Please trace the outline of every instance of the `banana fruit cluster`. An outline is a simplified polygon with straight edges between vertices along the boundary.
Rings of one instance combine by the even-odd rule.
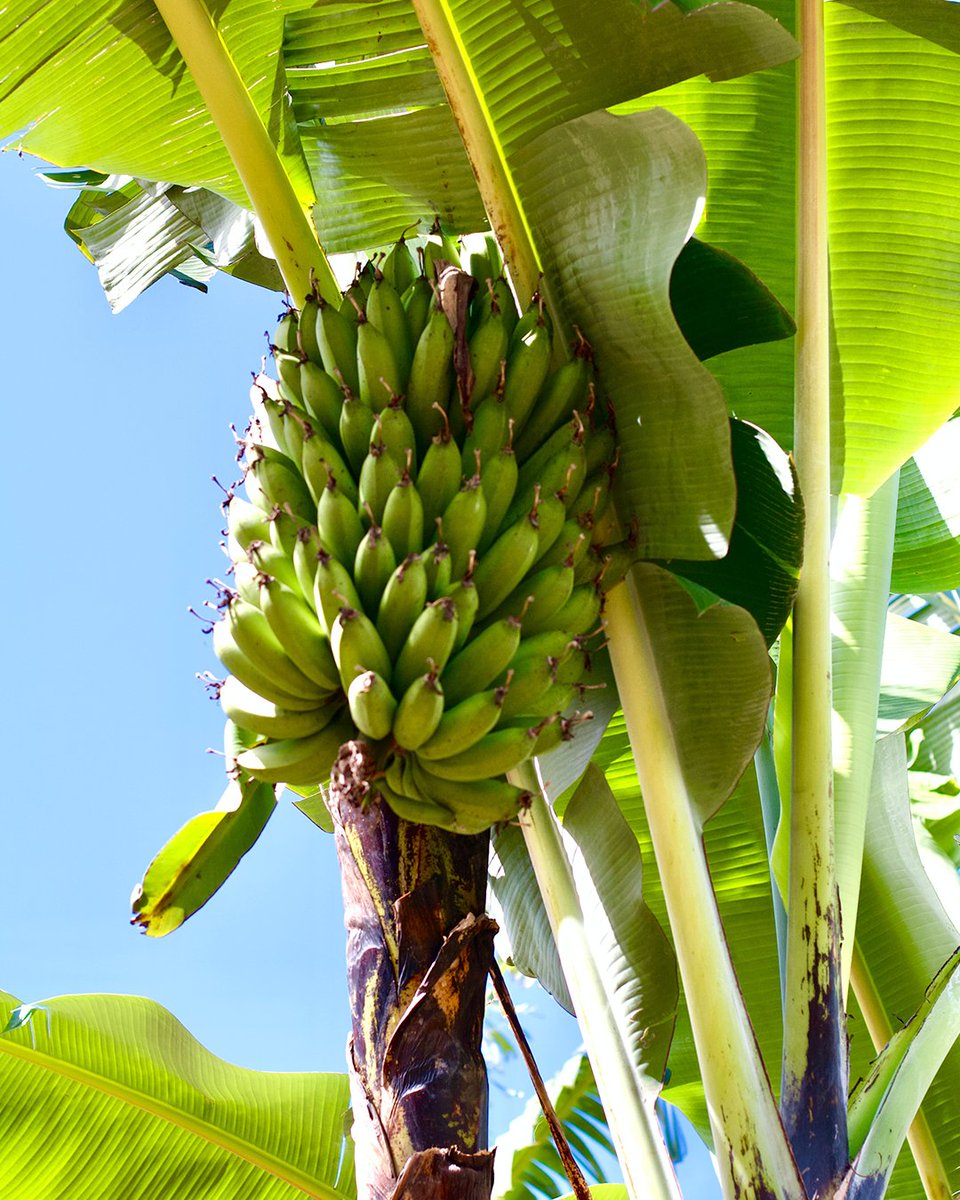
[[[570,359],[554,370],[551,326],[538,298],[518,314],[493,242],[461,272],[449,240],[428,243],[420,272],[402,240],[377,269],[368,263],[338,307],[314,296],[282,318],[272,346],[278,381],[259,376],[252,391],[255,415],[242,444],[246,498],[230,496],[226,545],[234,574],[213,633],[215,651],[229,675],[220,688],[221,707],[243,735],[235,766],[257,779],[301,788],[325,785],[342,743],[359,736],[372,746],[381,770],[375,786],[402,818],[472,834],[514,816],[527,797],[503,776],[525,760],[555,748],[587,714],[571,712],[588,666],[588,644],[601,628],[605,557],[592,543],[592,530],[607,505],[616,452],[609,417],[596,406],[589,347],[582,339]]]

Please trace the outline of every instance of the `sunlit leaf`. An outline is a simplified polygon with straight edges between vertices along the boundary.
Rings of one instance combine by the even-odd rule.
[[[945,591],[960,585],[960,421],[952,420],[937,431],[901,469],[891,585],[894,591],[927,593]]]
[[[307,1196],[330,1200],[351,1200],[355,1195],[352,1143],[344,1137],[349,1100],[346,1075],[256,1072],[231,1065],[206,1051],[169,1012],[151,1000],[128,996],[62,996],[23,1007],[14,997],[0,991],[0,1193],[13,1200],[68,1196],[83,1200],[138,1195],[156,1197],[203,1196],[205,1200],[236,1200],[240,1195],[265,1200],[287,1200]]]

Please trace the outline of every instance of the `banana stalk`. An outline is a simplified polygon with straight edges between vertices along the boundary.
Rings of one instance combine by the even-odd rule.
[[[245,186],[253,208],[264,229],[289,294],[299,306],[315,282],[322,295],[332,303],[339,303],[340,293],[333,271],[316,237],[316,233],[283,168],[268,133],[202,0],[155,0],[157,8],[187,66]]]

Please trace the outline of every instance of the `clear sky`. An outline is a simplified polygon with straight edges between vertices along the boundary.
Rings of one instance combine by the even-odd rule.
[[[144,994],[166,1005],[211,1051],[245,1067],[276,1070],[343,1070],[347,1019],[340,892],[332,841],[283,801],[252,852],[206,908],[165,939],[145,938],[128,925],[130,892],[155,852],[190,817],[215,805],[223,788],[222,761],[205,749],[222,745],[223,718],[194,675],[219,668],[200,623],[186,611],[212,595],[204,579],[222,573],[220,495],[210,476],[229,481],[237,473],[230,426],[247,420],[249,385],[281,307],[281,297],[218,275],[206,296],[165,278],[117,317],[111,314],[94,270],[61,229],[73,194],[50,189],[33,177],[36,164],[5,153],[0,156],[0,207],[4,230],[0,272],[0,338],[6,379],[0,495],[8,524],[0,603],[4,644],[1,701],[5,757],[0,855],[0,986],[28,1002],[79,991]],[[545,1075],[554,1072],[579,1043],[575,1024],[540,992],[526,1020]],[[508,1090],[524,1086],[520,1073],[493,1074],[492,1129],[500,1132],[519,1106]],[[693,1195],[705,1198],[710,1187],[700,1160],[683,1168]]]

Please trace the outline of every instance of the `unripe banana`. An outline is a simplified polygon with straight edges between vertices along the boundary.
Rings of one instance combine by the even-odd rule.
[[[514,728],[497,729],[481,738],[468,749],[459,754],[444,759],[430,760],[429,771],[441,779],[460,781],[475,781],[494,778],[517,767],[532,754],[538,733],[533,730]]]
[[[331,554],[345,564],[353,564],[364,531],[354,504],[338,485],[332,476],[321,493],[317,507],[317,526],[320,542]]]
[[[432,825],[450,830],[454,823],[453,814],[439,803],[422,799],[413,799],[391,788],[385,779],[378,779],[375,786],[381,798],[398,817],[413,824]]]
[[[424,246],[424,272],[428,278],[433,278],[439,264],[448,263],[455,267],[460,268],[461,264],[459,252],[456,244],[450,236],[442,232],[437,221],[431,231],[431,238]]]
[[[399,655],[394,670],[394,681],[397,691],[401,693],[417,678],[433,670],[441,673],[452,652],[456,639],[458,625],[456,608],[449,598],[445,597],[428,603],[414,623]]]
[[[406,316],[411,344],[415,347],[426,325],[433,300],[433,289],[423,274],[415,278],[402,294],[402,301]]]
[[[295,786],[324,785],[328,779],[341,745],[351,737],[352,728],[349,720],[343,715],[321,731],[308,737],[268,742],[243,751],[237,757],[237,763],[245,771],[264,782],[289,784]]]
[[[393,397],[404,394],[406,379],[402,373],[393,346],[384,334],[361,313],[358,319],[357,364],[359,379],[358,395],[377,412],[385,408]]]
[[[362,508],[371,514],[371,519],[381,524],[388,497],[400,479],[402,470],[381,440],[377,439],[370,444],[368,453],[362,464],[359,480],[359,502]]]
[[[334,443],[339,443],[339,431],[340,413],[344,399],[342,387],[336,380],[313,361],[305,361],[300,368],[300,378],[301,392],[307,414],[324,437]]]
[[[588,359],[579,355],[564,363],[550,375],[527,420],[515,441],[515,448],[519,461],[524,462],[542,445],[555,430],[571,419],[573,411],[581,409],[585,401],[590,371]]]
[[[547,322],[541,317],[534,323],[533,327],[518,338],[515,331],[510,344],[503,397],[507,414],[514,422],[517,433],[522,430],[535,404],[549,372],[552,352],[552,340]]]
[[[285,511],[289,511],[308,522],[312,520],[315,504],[296,464],[288,456],[269,446],[248,442],[246,448],[246,463],[244,482],[248,497],[257,507],[268,514],[278,507]]]
[[[521,627],[519,620],[514,617],[495,622],[479,632],[462,647],[448,663],[442,677],[447,703],[452,706],[485,689],[507,670],[520,644]]]
[[[298,537],[298,532],[302,525],[291,516],[276,509],[268,518],[268,536],[271,546],[285,556],[288,560],[292,559],[293,549]]]
[[[426,549],[421,556],[425,568],[429,598],[436,599],[445,594],[451,585],[451,563],[449,549],[440,535],[439,540]],[[438,521],[438,529],[442,527],[442,523]]]
[[[238,496],[231,496],[227,508],[227,522],[229,535],[234,538],[241,547],[245,549],[254,541],[269,541],[269,528],[267,516],[262,509]]]
[[[372,670],[356,676],[347,690],[347,698],[352,718],[357,727],[363,735],[374,740],[385,738],[390,732],[397,707],[397,703],[385,680]]]
[[[467,475],[471,474],[477,462],[477,451],[480,455],[480,470],[482,475],[484,468],[497,455],[508,439],[508,414],[501,397],[495,394],[484,398],[474,410],[472,427],[465,440],[462,455],[462,473]]]
[[[474,575],[480,599],[477,616],[480,621],[496,610],[523,578],[535,560],[538,544],[534,512],[525,515],[508,528],[481,557]]]
[[[300,350],[313,364],[322,366],[322,358],[316,333],[316,326],[319,313],[319,304],[318,293],[312,291],[306,297],[298,315],[297,332],[297,343]]]
[[[604,516],[609,500],[611,480],[609,470],[603,470],[587,477],[577,498],[568,506],[568,517],[579,520],[585,528],[591,528]]]
[[[481,554],[490,546],[503,526],[505,517],[512,504],[518,481],[518,464],[509,442],[494,456],[483,465],[481,473],[481,486],[486,502],[486,517],[478,549]]]
[[[500,719],[504,696],[508,689],[503,688],[472,695],[444,712],[433,734],[418,747],[419,760],[431,762],[460,754],[467,750],[492,730]]]
[[[300,591],[309,604],[316,610],[316,603],[314,595],[314,586],[321,547],[316,526],[303,526],[297,530],[297,539],[293,547],[292,560],[295,575]]]
[[[453,578],[461,578],[467,569],[471,553],[476,551],[483,532],[486,515],[486,501],[478,474],[464,481],[461,490],[453,497],[442,515],[442,525],[446,541],[450,551],[451,574]]]
[[[261,693],[268,699],[283,704],[286,696],[312,701],[315,708],[327,699],[328,689],[310,680],[290,659],[259,609],[238,598],[230,601],[223,610],[223,618],[213,626],[214,651],[227,669],[254,690],[258,690],[257,685],[244,670],[244,665],[233,652],[236,648],[256,669],[258,673],[272,684],[270,691]]]
[[[413,767],[415,780],[425,796],[438,803],[443,797],[453,813],[454,822],[451,828],[455,832],[467,835],[479,833],[495,824],[513,820],[522,809],[530,804],[531,795],[502,779],[483,779],[467,783],[440,778],[431,774],[428,768],[414,761]]]
[[[501,364],[506,361],[510,339],[510,331],[499,303],[493,299],[488,314],[469,338],[470,384],[468,388],[468,395],[460,398],[473,409],[481,400],[495,391],[501,375]]]
[[[555,565],[568,565],[575,568],[586,556],[590,547],[589,535],[577,520],[568,520],[564,524],[560,534],[546,552],[539,557],[534,565],[536,570]]]
[[[250,560],[241,560],[233,565],[232,574],[233,585],[241,599],[257,607],[260,603],[260,589],[261,583],[265,576]]]
[[[393,737],[400,746],[408,750],[416,750],[434,734],[444,715],[444,695],[435,671],[430,671],[425,675],[414,680],[404,693],[396,710],[393,723]]]
[[[397,565],[396,557],[390,541],[384,535],[380,526],[372,523],[360,543],[354,563],[354,579],[365,611],[375,622],[385,587]]]
[[[225,715],[239,727],[270,738],[298,738],[308,736],[325,728],[340,711],[342,701],[339,697],[319,707],[307,710],[287,709],[261,696],[233,676],[229,676],[219,687],[219,700]]]
[[[406,469],[415,475],[417,459],[414,430],[409,417],[404,410],[402,398],[394,398],[387,407],[376,416],[376,434],[371,436],[377,436],[402,470]]]
[[[348,391],[344,395],[339,417],[339,434],[346,458],[354,475],[358,477],[364,461],[367,456],[374,431],[375,417],[374,411],[354,394]]]
[[[271,629],[291,660],[304,675],[322,688],[332,692],[339,691],[340,681],[328,640],[318,624],[316,616],[300,595],[276,579],[264,577],[261,582],[260,607]]]
[[[390,542],[397,559],[403,559],[420,552],[423,547],[424,513],[421,499],[408,470],[404,470],[399,480],[388,496],[383,512],[382,525],[384,533]]]
[[[396,659],[403,647],[417,618],[423,610],[427,600],[428,588],[426,569],[421,558],[415,556],[403,561],[391,575],[384,589],[376,619],[377,629],[392,660]]]
[[[275,547],[269,542],[252,542],[247,550],[247,561],[253,564],[259,572],[278,579],[289,587],[298,590],[299,584],[290,559],[286,554]]]
[[[574,587],[574,572],[572,567],[561,564],[547,567],[526,576],[494,613],[494,617],[507,616],[514,613],[519,616],[524,632],[529,635],[555,628],[554,620],[557,613],[570,597]]]
[[[323,492],[327,487],[331,479],[335,480],[339,491],[355,506],[358,499],[357,485],[347,465],[334,445],[330,441],[308,424],[305,431],[301,454],[302,471],[315,504],[319,504]]]
[[[341,607],[346,606],[352,609],[362,608],[351,574],[345,565],[321,548],[317,555],[313,591],[314,605],[322,627],[329,638],[339,615]]]
[[[277,346],[272,345],[273,358],[281,382],[298,407],[302,407],[303,403],[300,381],[300,367],[305,358],[298,350],[293,353],[284,353]]]
[[[432,438],[440,432],[442,420],[440,413],[452,387],[453,375],[454,332],[444,311],[437,303],[431,303],[426,322],[415,347],[406,387],[407,410],[416,432],[419,453],[425,454]]]
[[[444,594],[452,601],[456,609],[458,626],[457,635],[454,645],[454,652],[459,651],[467,641],[475,620],[479,605],[479,596],[472,578],[473,562],[462,580],[446,590]]]
[[[382,333],[391,347],[397,368],[398,394],[405,390],[413,355],[413,346],[410,340],[406,317],[398,291],[386,277],[382,276],[376,279],[368,297],[366,309],[366,319]]]
[[[343,605],[330,631],[331,646],[344,688],[348,690],[358,673],[373,671],[389,685],[391,681],[391,662],[380,636],[372,621],[361,611]],[[398,686],[397,690],[402,692],[405,688],[405,684]]]
[[[359,381],[357,365],[357,349],[358,333],[355,315],[346,315],[321,298],[319,302],[315,333],[324,369],[333,377],[340,380],[356,395],[359,391]]]
[[[271,345],[275,346],[283,352],[290,354],[298,352],[299,346],[297,337],[298,331],[298,318],[295,310],[287,309],[278,320],[278,325],[275,331]]]
[[[447,507],[460,488],[462,477],[460,449],[453,440],[445,412],[439,410],[443,420],[443,426],[440,432],[433,437],[425,454],[417,478],[417,488],[423,502],[425,531],[433,528],[437,518],[442,517]]]
[[[417,278],[418,268],[413,256],[402,234],[382,263],[381,270],[384,277],[402,297],[406,290]]]
[[[613,431],[609,426],[593,430],[585,442],[585,472],[589,475],[606,468],[614,459],[617,449],[616,440]]]
[[[553,628],[562,630],[572,637],[592,631],[599,626],[602,609],[602,593],[593,583],[586,583],[575,587],[570,597],[564,605],[553,617],[551,623]]]

